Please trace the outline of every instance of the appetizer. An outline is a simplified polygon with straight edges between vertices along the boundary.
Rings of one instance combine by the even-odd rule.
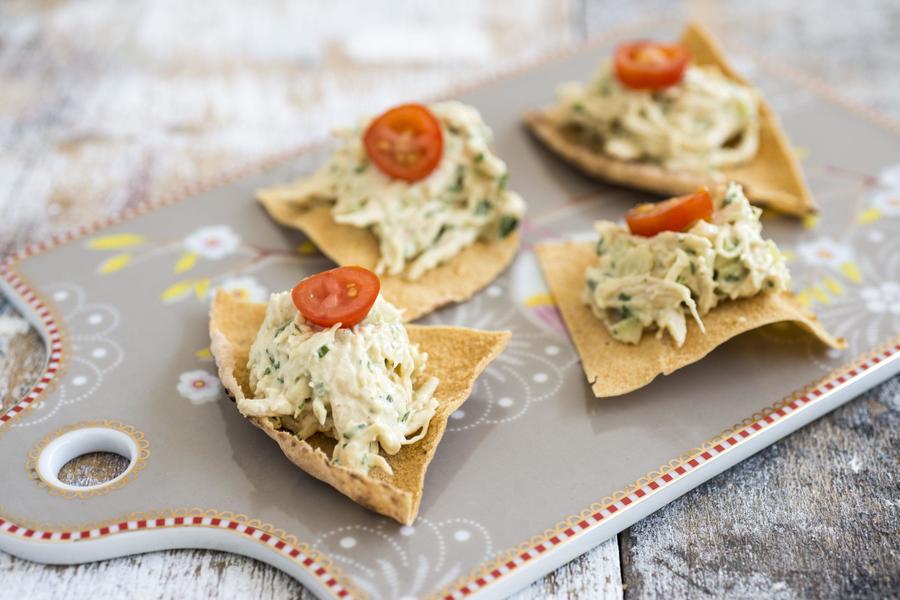
[[[729,180],[740,182],[751,202],[798,216],[816,210],[796,159],[774,113],[757,92],[727,65],[722,51],[703,27],[690,23],[676,45],[641,40],[618,45],[613,58],[602,64],[590,84],[570,83],[559,87],[557,105],[524,117],[534,135],[556,153],[588,174],[616,183],[668,195],[689,193],[701,186],[720,188]]]
[[[291,291],[273,294],[267,304],[247,303],[220,291],[212,304],[210,324],[211,346],[221,379],[241,414],[271,437],[294,464],[365,507],[408,525],[415,520],[422,494],[425,472],[441,439],[449,416],[467,399],[476,378],[503,349],[511,335],[507,332],[485,332],[462,328],[403,325],[401,311],[381,296],[379,278],[372,272],[356,266],[341,267],[304,279]]]
[[[359,264],[381,275],[385,298],[406,310],[405,317],[412,320],[444,304],[465,300],[492,280],[511,262],[519,243],[517,228],[526,208],[521,196],[508,189],[508,167],[490,149],[491,132],[475,108],[450,100],[426,106],[415,104],[400,105],[351,129],[338,131],[339,144],[320,171],[289,186],[259,190],[256,196],[276,221],[302,230],[327,255],[341,265]]]
[[[789,294],[790,276],[781,253],[773,241],[762,237],[761,209],[751,206],[740,185],[732,181],[716,200],[707,189],[659,203],[638,206],[625,214],[626,225],[601,220],[594,225],[598,235],[596,243],[541,244],[536,253],[553,295],[582,359],[583,366],[596,397],[619,395],[647,385],[659,374],[668,374],[699,359],[730,338],[774,322],[793,321],[833,348],[844,348],[843,339],[835,339]]]

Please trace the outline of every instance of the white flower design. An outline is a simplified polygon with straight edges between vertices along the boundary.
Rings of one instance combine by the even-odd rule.
[[[256,302],[266,302],[269,296],[267,289],[258,282],[255,278],[248,276],[234,277],[225,279],[222,283],[214,288],[210,292],[210,296],[213,298],[218,290],[223,290],[240,299],[245,301]]]
[[[204,258],[217,260],[232,254],[239,248],[241,239],[231,228],[225,225],[216,225],[198,228],[188,235],[184,241],[185,247],[190,251]]]
[[[871,202],[872,207],[880,211],[882,215],[889,217],[895,217],[900,216],[900,182],[896,188],[884,190],[877,193],[872,197]]]
[[[218,379],[207,371],[201,370],[192,370],[180,374],[177,389],[182,396],[197,405],[217,400],[220,396],[221,392],[221,386]]]
[[[812,265],[830,267],[836,269],[840,269],[843,264],[852,261],[853,257],[853,252],[851,247],[845,244],[838,243],[827,237],[822,237],[810,242],[802,243],[797,246],[797,254],[806,262]]]
[[[900,164],[883,169],[879,175],[879,184],[886,188],[893,188],[896,190],[900,190]]]
[[[894,314],[900,314],[900,284],[891,281],[887,281],[877,286],[869,286],[862,289],[860,293],[868,310],[875,313],[881,313],[890,312]]]

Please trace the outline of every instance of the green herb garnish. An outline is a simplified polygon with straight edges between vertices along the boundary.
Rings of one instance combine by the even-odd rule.
[[[490,200],[486,199],[481,199],[475,208],[473,212],[477,215],[486,215],[490,210],[492,205]]]
[[[499,178],[498,183],[498,187],[501,191],[506,189],[508,182],[508,177],[509,179],[508,173],[505,173]]]
[[[509,236],[517,227],[519,222],[517,218],[505,215],[500,219],[499,228],[499,235],[501,238],[505,238]]]
[[[330,350],[328,346],[327,345],[323,345],[318,349],[317,353],[319,358],[323,358],[326,354],[327,355]]]
[[[462,165],[458,165],[456,169],[456,179],[453,185],[449,189],[450,192],[457,193],[461,192],[463,188],[464,179],[465,175],[466,167]]]

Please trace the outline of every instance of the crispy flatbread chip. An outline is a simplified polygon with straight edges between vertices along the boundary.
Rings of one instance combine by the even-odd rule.
[[[515,231],[505,238],[490,242],[478,241],[464,249],[454,258],[428,271],[415,281],[408,280],[400,276],[380,275],[382,295],[397,307],[405,309],[404,320],[414,320],[446,304],[465,301],[496,278],[512,262],[519,245],[519,232]],[[291,201],[290,187],[259,190],[257,197],[273,219],[283,225],[301,230],[327,256],[340,265],[360,265],[373,271],[381,255],[377,239],[369,230],[336,223],[331,215],[330,207],[323,204],[300,208]]]
[[[330,485],[359,504],[404,524],[410,524],[415,520],[423,491],[425,473],[445,430],[448,418],[468,397],[476,379],[493,359],[503,351],[510,337],[510,332],[488,332],[456,327],[406,325],[410,339],[428,353],[427,374],[436,376],[440,381],[435,393],[439,405],[423,439],[414,444],[403,446],[397,454],[385,457],[395,473],[390,477],[379,469],[372,469],[368,475],[362,475],[342,466],[332,464],[330,460],[335,441],[320,432],[304,441],[287,431],[277,430],[270,418],[253,417],[248,419],[276,441],[287,458],[312,476]],[[210,316],[211,350],[217,364],[220,378],[225,388],[235,400],[250,396],[249,373],[247,366],[250,348],[264,319],[267,305],[244,302],[220,290],[214,299]]]
[[[755,204],[793,215],[803,215],[818,210],[803,177],[798,161],[775,113],[765,100],[760,99],[760,116],[759,149],[753,160],[742,165],[724,168],[720,172],[711,174],[669,170],[658,165],[636,161],[625,161],[604,155],[599,148],[586,145],[580,141],[575,133],[556,126],[544,112],[531,112],[524,115],[525,122],[536,137],[556,153],[589,175],[619,184],[666,195],[678,195],[692,192],[702,185],[720,189],[730,179],[741,183],[748,198]],[[691,51],[696,65],[715,64],[732,79],[749,86],[728,64],[723,51],[704,27],[696,23],[689,23],[680,40]]]
[[[687,337],[679,349],[668,334],[658,340],[653,332],[646,332],[638,345],[626,344],[614,339],[605,326],[582,300],[586,270],[596,259],[594,245],[588,241],[539,244],[536,251],[544,275],[581,358],[585,373],[596,397],[616,396],[644,387],[660,374],[667,375],[702,358],[724,342],[742,333],[776,322],[792,321],[832,348],[845,348],[844,338],[835,338],[829,334],[815,316],[803,308],[790,293],[763,293],[751,298],[723,302],[702,317],[706,331],[705,335],[692,319],[688,319]]]

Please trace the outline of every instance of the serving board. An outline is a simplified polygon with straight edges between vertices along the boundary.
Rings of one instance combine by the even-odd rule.
[[[5,460],[0,498],[0,549],[47,563],[75,563],[164,548],[195,547],[222,549],[255,557],[285,570],[321,596],[502,597],[590,548],[707,479],[900,370],[900,127],[849,106],[817,83],[742,54],[735,66],[766,92],[802,155],[806,173],[822,215],[801,221],[766,214],[765,230],[789,256],[795,290],[849,346],[845,352],[828,351],[790,326],[774,326],[734,339],[698,363],[619,399],[594,399],[530,249],[546,238],[590,238],[593,219],[618,217],[645,194],[599,184],[577,174],[530,139],[518,119],[523,111],[551,102],[556,83],[588,77],[618,39],[609,35],[601,41],[464,94],[494,129],[496,151],[510,166],[510,185],[530,203],[522,250],[514,263],[498,280],[464,304],[446,308],[420,321],[514,331],[509,348],[480,378],[471,397],[453,417],[427,477],[419,519],[409,528],[370,513],[292,466],[265,435],[245,422],[222,392],[208,348],[207,321],[210,294],[220,286],[258,301],[331,264],[299,234],[274,225],[252,199],[255,188],[287,181],[320,165],[329,149],[323,145],[225,179],[20,252],[0,265],[1,287],[39,328],[49,347],[47,370],[30,394],[0,418],[0,453]],[[54,479],[61,462],[95,449],[116,451],[132,460],[128,470],[112,482],[92,488],[70,488]],[[641,35],[675,38],[676,27],[649,27]]]

